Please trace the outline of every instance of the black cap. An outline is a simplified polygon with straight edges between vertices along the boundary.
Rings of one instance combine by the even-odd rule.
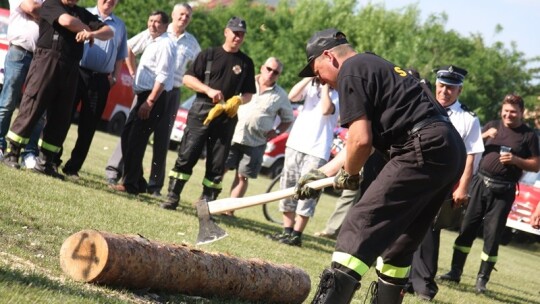
[[[230,29],[234,32],[247,32],[247,26],[245,20],[235,16],[236,17],[232,17],[228,22],[226,27]]]
[[[345,34],[336,29],[331,28],[321,31],[315,33],[308,41],[306,46],[307,64],[298,75],[300,77],[311,77],[315,76],[312,69],[311,64],[315,58],[319,57],[325,50],[331,49],[339,45],[348,43]]]
[[[463,81],[468,72],[467,70],[458,67],[453,65],[445,66],[433,70],[437,75],[437,81],[447,85],[460,86],[463,84]]]

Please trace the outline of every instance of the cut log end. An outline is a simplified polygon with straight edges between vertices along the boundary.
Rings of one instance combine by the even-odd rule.
[[[93,282],[102,272],[108,260],[108,245],[106,241],[99,232],[92,230],[84,230],[72,235],[64,241],[60,251],[60,262],[62,270],[75,280],[85,282]]]

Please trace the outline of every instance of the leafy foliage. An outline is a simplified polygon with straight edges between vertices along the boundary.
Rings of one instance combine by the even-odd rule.
[[[236,0],[229,6],[218,5],[212,9],[196,7],[191,25],[188,30],[196,36],[203,48],[219,45],[223,42],[223,28],[230,16],[239,16],[247,20],[248,32],[243,50],[252,57],[257,67],[263,63],[267,57],[274,56],[283,61],[285,69],[279,83],[287,90],[298,81],[297,73],[305,63],[304,45],[314,31],[334,26],[346,33],[350,42],[360,52],[371,51],[403,67],[414,67],[426,78],[434,82],[433,68],[443,65],[452,64],[465,68],[469,71],[460,100],[476,111],[483,123],[498,118],[500,102],[507,93],[516,92],[524,97],[528,106],[532,108],[537,102],[537,97],[540,93],[540,57],[526,58],[513,44],[509,46],[499,42],[487,46],[479,33],[465,37],[454,31],[445,29],[447,18],[445,13],[432,15],[422,24],[418,5],[411,5],[402,9],[388,10],[381,4],[370,4],[360,7],[356,0],[281,0],[276,7],[270,8],[257,2],[248,0]],[[160,9],[170,13],[175,1],[171,0],[123,0],[115,11],[126,22],[130,36],[146,28],[147,15],[151,10]],[[78,5],[89,6],[95,5],[95,0],[81,0]],[[495,30],[495,34],[505,30],[499,25]]]

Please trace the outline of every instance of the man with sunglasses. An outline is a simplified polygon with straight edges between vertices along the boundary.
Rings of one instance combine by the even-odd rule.
[[[206,170],[203,182],[203,192],[200,198],[210,201],[216,199],[222,189],[222,181],[225,168],[225,161],[228,155],[234,130],[237,120],[236,113],[239,105],[249,102],[252,96],[256,92],[254,66],[252,59],[240,50],[243,43],[247,29],[245,20],[238,17],[232,17],[224,30],[225,41],[222,46],[209,48],[201,52],[183,77],[184,85],[196,92],[197,96],[188,114],[187,125],[179,148],[178,157],[174,166],[169,175],[170,179],[167,197],[167,201],[161,204],[162,208],[174,210],[178,206],[182,190],[191,176],[193,168],[198,161],[203,149],[206,143]]]
[[[240,107],[238,113],[238,120],[232,140],[232,144],[226,164],[228,170],[236,170],[235,177],[231,187],[230,197],[243,197],[247,190],[249,178],[256,179],[262,165],[263,157],[267,141],[288,130],[294,119],[292,108],[285,90],[277,84],[280,75],[283,71],[283,64],[276,57],[269,57],[260,68],[260,74],[255,77],[257,91],[250,102]],[[277,116],[280,123],[274,128]],[[226,215],[234,215],[232,211]]]
[[[466,154],[462,139],[450,122],[446,112],[428,91],[424,84],[400,67],[372,53],[356,53],[342,32],[335,29],[327,29],[314,34],[307,43],[306,49],[308,64],[300,73],[300,77],[318,77],[322,83],[327,83],[338,90],[340,101],[340,123],[349,128],[346,149],[326,165],[318,170],[312,170],[300,178],[297,185],[297,195],[301,198],[315,197],[320,193],[304,185],[308,182],[336,174],[334,187],[340,189],[358,189],[361,177],[358,173],[374,149],[387,153],[389,160],[358,202],[348,212],[338,235],[330,269],[323,270],[313,303],[350,303],[364,276],[372,265],[376,263],[378,279],[371,303],[401,303],[413,255],[443,202],[463,172]]]

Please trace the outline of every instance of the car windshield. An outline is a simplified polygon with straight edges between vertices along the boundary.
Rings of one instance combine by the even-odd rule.
[[[534,186],[540,188],[540,172],[525,172],[522,177],[520,181],[520,183],[521,183]]]

